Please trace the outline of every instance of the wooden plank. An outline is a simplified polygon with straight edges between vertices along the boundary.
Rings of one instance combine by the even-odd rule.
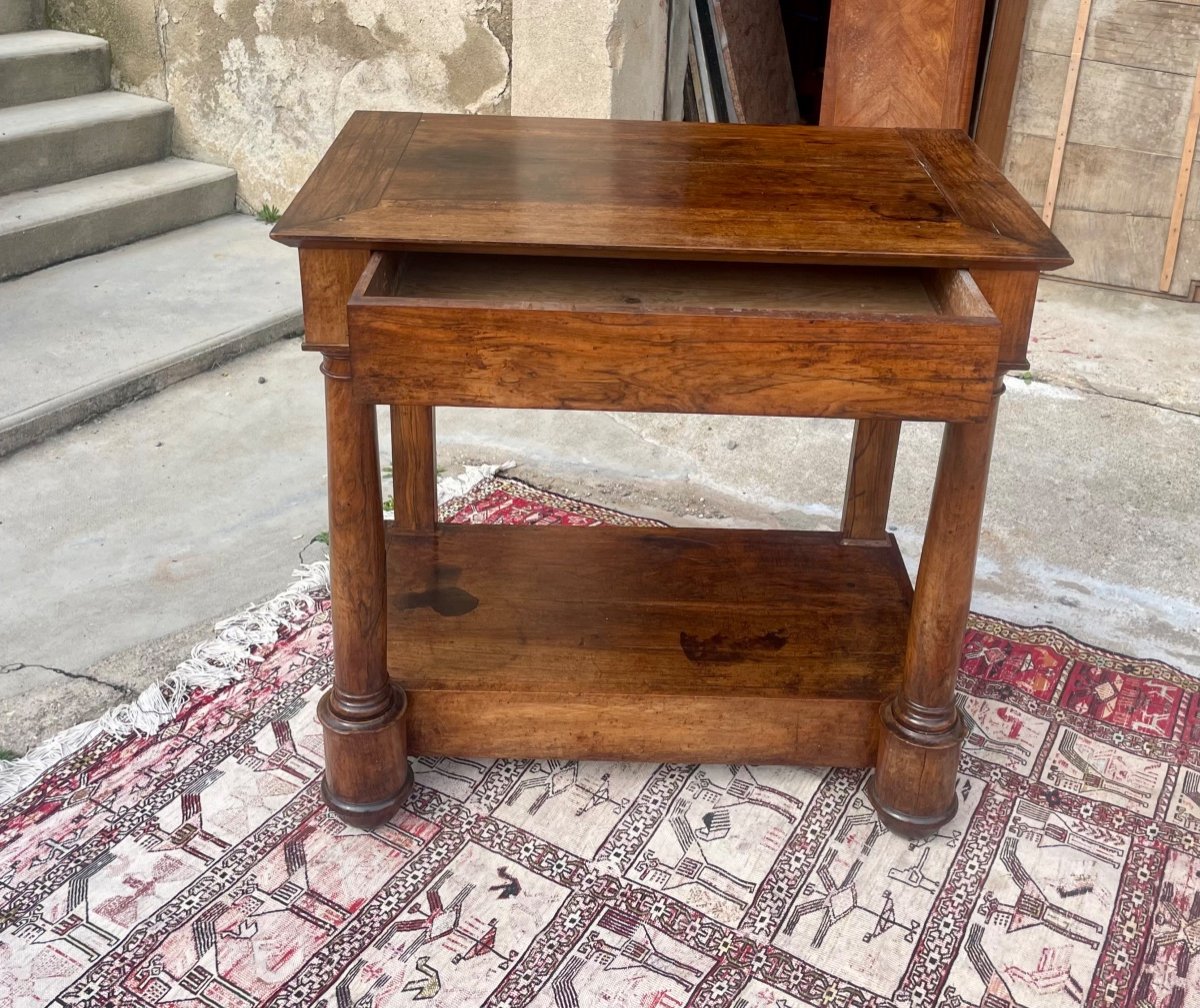
[[[435,419],[433,407],[397,405],[391,408],[391,433],[395,527],[410,531],[431,531],[437,519],[437,481]]]
[[[997,166],[1003,162],[1009,122],[1021,55],[1029,4],[1029,0],[997,0],[985,65],[974,132],[975,142]]]
[[[984,4],[983,0],[914,0],[910,2],[881,4],[878,0],[832,0],[820,122],[824,126],[897,126],[967,128],[970,113]]]
[[[405,144],[373,148],[362,155],[373,163],[356,176],[372,180],[363,190],[334,201],[360,208],[317,220],[292,212],[272,236],[287,243],[327,247],[420,248],[454,251],[817,262],[850,264],[1052,268],[1068,261],[1068,255],[1038,221],[1022,218],[1020,195],[991,167],[985,192],[975,179],[943,174],[935,181],[911,144],[894,131],[754,126],[426,115]],[[947,134],[940,144],[949,152],[958,146],[963,163],[986,162],[963,135]],[[328,156],[336,166],[344,156],[337,141]],[[1025,222],[1014,232],[995,226],[1004,220]],[[386,174],[389,179],[381,196],[374,181]],[[984,214],[970,212],[981,201],[989,205]],[[385,120],[396,113],[369,113]]]
[[[408,690],[552,695],[557,693],[697,697],[880,697],[893,685],[907,629],[911,587],[893,539],[884,548],[840,546],[834,534],[700,529],[587,528],[443,525],[435,536],[393,532],[388,539],[390,663]]]
[[[1065,277],[1120,288],[1159,293],[1161,258],[1168,237],[1169,221],[1166,217],[1151,217],[1080,210],[1061,209],[1056,216],[1055,229],[1080,252],[1076,263],[1062,272]],[[1184,218],[1178,256],[1169,294],[1176,297],[1191,298],[1193,281],[1200,278],[1200,218],[1190,216]]]
[[[697,122],[718,122],[713,89],[703,47],[703,41],[699,25],[699,14],[696,0],[688,0],[689,27],[688,71],[697,105]]]
[[[303,348],[307,350],[331,349],[348,346],[345,308],[346,292],[353,290],[366,267],[369,257],[367,250],[353,251],[348,253],[319,249],[302,249],[299,254],[302,283],[302,301],[304,317],[304,329]]]
[[[1053,219],[1059,179],[1068,136],[1090,13],[1092,0],[1080,0],[1064,92],[1055,135],[1055,142],[1042,214],[1043,221],[1049,226]]]
[[[882,697],[861,700],[634,696],[476,693],[414,690],[408,692],[408,744],[411,755],[504,758],[627,760],[635,753],[640,761],[680,763],[737,763],[814,766],[865,767],[874,765],[878,714]]]
[[[1108,64],[1084,59],[1081,66],[1067,143],[1150,152],[1177,157],[1189,107],[1192,76]],[[1070,59],[1064,56],[1026,51],[1021,70],[1021,83],[1012,118],[1013,132],[1055,138]]]
[[[1083,52],[1083,61],[1190,76],[1200,42],[1200,0],[1186,6],[1179,0],[1156,2],[1152,0],[1093,0],[1089,31]],[[1027,41],[1029,50],[1066,57],[1070,55],[1077,13],[1076,4],[1070,0],[1037,0]]]
[[[1180,165],[1178,154],[1172,155],[1072,142],[1068,143],[1064,158],[1056,209],[1088,210],[1106,213],[1169,218]],[[1006,174],[1022,194],[1031,202],[1040,203],[1045,192],[1053,146],[1053,139],[1014,132],[1009,145]],[[1200,194],[1194,188],[1186,204],[1184,217],[1190,219],[1200,216]]]
[[[734,118],[728,75],[729,70],[716,38],[716,29],[713,21],[712,0],[692,0],[690,13],[695,51],[703,70],[703,81],[710,122],[732,122]]]
[[[710,0],[714,29],[726,69],[735,121],[743,123],[786,124],[799,122],[799,115],[783,23],[778,0]]]
[[[886,527],[901,427],[898,421],[874,421],[855,425],[842,513],[841,529],[842,541],[848,544],[882,543],[888,541]]]
[[[1165,292],[1170,290],[1182,232],[1182,228],[1192,170],[1196,155],[1197,135],[1200,130],[1200,65],[1193,81],[1190,107],[1171,213],[1167,242],[1159,282],[1159,290]]]
[[[1067,277],[1145,291],[1156,291],[1160,277],[1161,257],[1168,237],[1169,221],[1164,217],[1147,217],[1082,210],[1061,209],[1056,214],[1055,229],[1077,252],[1076,262],[1062,273]]]
[[[685,83],[689,75],[690,25],[690,0],[669,0],[667,44],[667,63],[664,90],[664,120],[679,121],[684,120]]]
[[[587,316],[572,312],[452,309],[358,305],[350,307],[352,364],[356,394],[369,402],[512,408],[558,408],[755,415],[974,420],[986,414],[997,351],[997,323],[953,321],[908,324],[882,315],[839,320],[818,315],[786,320],[773,316],[636,314]]]

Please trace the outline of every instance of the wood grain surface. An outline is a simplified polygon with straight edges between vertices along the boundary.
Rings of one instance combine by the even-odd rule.
[[[744,267],[671,263],[631,271],[627,262],[412,255],[402,268],[378,253],[348,307],[354,392],[364,400],[392,404],[591,409],[765,415],[974,419],[987,415],[1000,326],[969,276],[959,271],[870,271],[858,282],[855,271],[792,267]],[[373,297],[376,271],[390,278],[393,296]]]
[[[841,527],[843,541],[847,543],[888,542],[886,527],[901,427],[900,421],[890,420],[855,423],[843,505]]]
[[[832,0],[822,99],[821,122],[823,126],[893,126],[967,128],[973,93],[984,0],[904,0],[882,3],[877,0]]]
[[[1018,74],[1029,4],[1029,0],[996,0],[985,68],[980,85],[979,102],[973,137],[982,151],[997,165],[1003,164],[1014,93]]]
[[[416,690],[410,693],[409,750],[413,755],[532,759],[578,759],[688,763],[743,763],[810,766],[869,767],[876,761],[879,699],[669,697],[581,693],[539,694]]]
[[[975,179],[953,169],[985,161],[962,132],[912,137],[891,129],[820,129],[805,127],[456,116],[357,112],[271,234],[278,240],[303,246],[765,261],[871,265],[988,266],[995,268],[1054,268],[1070,261],[1065,251],[996,170]]]
[[[778,0],[711,0],[714,28],[728,73],[731,98],[737,122],[756,124],[786,124],[799,122],[799,113],[783,20]]]
[[[575,757],[638,753],[640,758],[804,759],[860,765],[875,746],[870,724],[880,701],[896,688],[911,591],[897,547],[841,547],[835,534],[701,529],[579,528],[440,525],[435,536],[391,531],[388,537],[389,669],[409,694],[413,752],[503,755],[561,754],[577,743]],[[849,715],[846,724],[819,723],[837,711]],[[655,705],[671,714],[660,721],[647,715]],[[719,741],[703,725],[728,729]]]

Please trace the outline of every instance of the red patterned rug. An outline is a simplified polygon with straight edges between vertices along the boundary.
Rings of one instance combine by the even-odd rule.
[[[222,636],[137,704],[0,771],[0,837],[0,1006],[439,1006],[704,1008],[1098,1006],[1181,1008],[1200,1005],[1200,699],[1197,682],[1170,667],[1089,648],[1054,630],[973,617],[964,648],[959,686],[971,733],[959,780],[960,814],[933,839],[913,844],[880,830],[863,795],[864,772],[855,770],[441,759],[415,761],[416,788],[408,807],[373,835],[345,826],[325,812],[320,799],[321,738],[313,710],[330,677],[328,605],[319,568],[285,596],[220,628]],[[507,480],[489,478],[447,507],[445,517],[461,522],[549,524],[640,523]],[[168,720],[149,735],[127,734],[157,717]]]

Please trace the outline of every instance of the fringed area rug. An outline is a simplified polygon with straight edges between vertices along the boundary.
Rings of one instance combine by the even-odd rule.
[[[454,1006],[797,1008],[801,1006],[1123,1006],[1179,1008],[1200,1005],[1200,699],[1196,681],[1161,663],[1131,659],[1085,646],[1056,631],[973,616],[963,653],[959,685],[970,734],[959,780],[960,815],[932,839],[914,844],[881,831],[863,794],[864,772],[840,769],[432,759],[415,761],[417,786],[408,807],[373,835],[346,826],[326,813],[320,798],[321,739],[314,708],[332,673],[326,593],[319,568],[290,594],[225,626],[219,643],[200,649],[172,683],[4,772],[11,796],[0,808],[0,1004],[18,1006]],[[638,521],[506,480],[487,479],[447,507],[445,517],[462,522],[581,524]],[[156,718],[167,720],[151,735],[125,734]]]

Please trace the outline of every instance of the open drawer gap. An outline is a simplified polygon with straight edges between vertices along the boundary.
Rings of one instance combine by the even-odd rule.
[[[359,305],[388,301],[426,305],[487,307],[495,309],[582,312],[661,312],[790,316],[806,313],[935,316],[995,320],[989,305],[966,271],[944,269],[843,267],[765,263],[573,258],[461,254],[375,252],[350,301]]]
[[[347,307],[351,370],[359,400],[395,404],[962,421],[983,419],[989,412],[1000,342],[1001,327],[969,273],[961,270],[401,252],[378,252],[373,255]]]

